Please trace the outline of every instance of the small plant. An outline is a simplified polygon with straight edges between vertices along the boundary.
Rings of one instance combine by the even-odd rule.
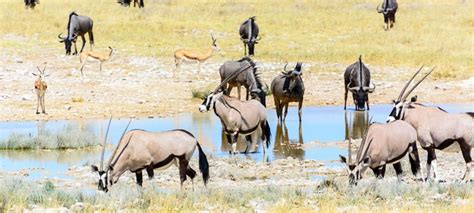
[[[196,89],[192,90],[192,97],[196,99],[202,99],[202,100],[208,95],[212,92],[211,91],[207,89],[200,90]]]

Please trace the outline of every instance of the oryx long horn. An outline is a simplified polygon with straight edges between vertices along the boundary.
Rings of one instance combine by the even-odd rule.
[[[400,101],[405,91],[409,85],[412,81],[422,69],[424,66],[423,64],[419,69],[411,78],[406,84],[402,90],[401,91],[398,98],[397,97],[397,101]]]
[[[133,119],[130,119],[120,138],[118,142],[119,143],[116,147],[113,153],[112,153],[110,161],[111,159],[112,161],[112,159],[115,155],[118,150],[119,146],[120,143],[123,138],[123,137],[128,129]],[[111,162],[108,162],[107,168],[106,168],[108,171]]]
[[[352,162],[351,146],[352,142],[352,137],[349,137],[348,152],[348,164],[351,164]]]
[[[425,79],[433,72],[436,67],[436,66],[434,67],[421,79],[403,96],[402,100],[405,101],[406,99],[415,88]]]
[[[231,80],[237,76],[239,74],[248,68],[252,66],[250,63],[249,65],[239,69],[239,70],[233,73],[225,79],[213,90],[213,94],[215,94],[222,86],[226,84]]]
[[[107,128],[106,133],[103,144],[103,147],[101,155],[100,167],[100,171],[103,171],[103,165],[105,150],[106,145],[107,141],[108,134],[110,126],[112,119],[112,115],[109,120]]]

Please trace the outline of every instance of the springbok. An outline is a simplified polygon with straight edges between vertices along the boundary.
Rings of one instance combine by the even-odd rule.
[[[205,62],[207,60],[212,56],[215,51],[219,51],[220,50],[217,45],[216,43],[217,39],[216,40],[212,34],[211,33],[211,37],[212,41],[211,46],[204,51],[200,51],[183,49],[179,49],[174,52],[174,56],[176,68],[174,73],[176,76],[176,72],[179,68],[180,71],[180,67],[184,60],[192,61],[196,61],[198,64],[198,73],[202,72],[201,71],[201,63]]]
[[[282,75],[278,75],[278,76],[274,78],[271,84],[271,88],[275,104],[278,121],[278,123],[284,122],[286,118],[288,110],[288,106],[290,102],[298,102],[298,111],[299,123],[301,123],[302,117],[302,107],[304,96],[304,92],[305,90],[303,81],[301,76],[302,74],[302,62],[298,62],[293,70],[286,71],[287,63],[283,69]],[[285,109],[283,117],[282,114],[283,108]]]
[[[261,37],[258,37],[259,32],[259,28],[256,23],[256,17],[254,16],[248,19],[241,24],[239,30],[240,37],[244,45],[244,52],[247,57],[247,47],[248,45],[249,52],[249,56],[253,56],[254,54],[254,45],[257,44]]]
[[[395,15],[397,11],[398,7],[398,4],[396,0],[383,0],[382,7],[380,7],[380,3],[377,7],[377,12],[379,13],[383,13],[384,18],[384,22],[386,25],[385,31],[386,30],[388,30],[393,27],[393,25],[395,22]]]
[[[39,74],[33,73],[31,74],[37,77],[37,78],[34,83],[34,88],[37,95],[37,105],[36,114],[40,114],[39,109],[40,105],[41,107],[43,115],[44,114],[46,114],[45,109],[45,93],[48,87],[46,82],[44,81],[45,77],[47,77],[50,75],[45,75],[45,72],[46,64],[42,71],[39,67],[37,67],[38,73]]]
[[[385,174],[385,168],[387,164],[393,164],[398,179],[401,180],[402,174],[402,169],[400,161],[408,152],[409,154],[409,161],[411,166],[411,170],[414,176],[417,177],[420,170],[420,164],[416,141],[416,131],[409,123],[402,121],[398,121],[384,124],[378,123],[374,123],[370,124],[363,138],[354,163],[352,162],[351,155],[351,146],[352,138],[349,139],[349,144],[348,159],[340,154],[341,162],[346,164],[349,172],[349,183],[356,185],[358,180],[362,179],[363,174],[367,168],[371,168],[377,178],[383,178]]]
[[[436,182],[437,178],[437,170],[435,149],[443,150],[456,142],[459,144],[462,154],[466,164],[465,174],[462,178],[462,182],[467,182],[471,178],[470,173],[472,161],[471,154],[471,150],[474,139],[474,113],[472,112],[454,114],[448,113],[444,110],[438,107],[431,107],[416,103],[417,97],[413,96],[409,102],[407,98],[410,94],[434,69],[432,69],[415,84],[406,94],[405,91],[411,82],[422,69],[423,65],[412,77],[403,88],[397,99],[393,101],[394,106],[386,122],[391,122],[395,120],[403,120],[409,123],[416,129],[419,142],[422,148],[426,150],[428,154],[426,169],[426,179],[429,180],[430,176],[431,166],[433,169],[433,175]]]
[[[375,89],[375,84],[371,83],[370,71],[361,60],[361,56],[359,56],[359,60],[347,67],[344,73],[344,84],[345,88],[344,99],[344,110],[346,110],[347,100],[347,95],[349,90],[353,94],[353,98],[356,110],[360,110],[361,111],[365,110],[365,104],[367,104],[367,110],[370,110],[369,103],[368,93],[372,93]]]
[[[231,91],[233,87],[237,87],[238,91],[238,99],[241,100],[241,86],[245,87],[247,91],[246,100],[248,100],[250,94],[253,96],[260,95],[260,99],[265,101],[265,92],[263,88],[263,84],[260,76],[257,70],[256,64],[250,57],[245,57],[237,61],[228,61],[223,64],[219,69],[219,73],[221,78],[221,82],[225,80],[229,76],[245,67],[248,67],[242,71],[234,78],[222,87],[226,95],[230,95]],[[264,101],[262,103],[265,107],[265,103]]]
[[[262,143],[266,145],[267,148],[263,147],[264,154],[269,146],[271,137],[271,131],[267,119],[266,109],[258,100],[254,99],[246,101],[242,101],[238,99],[230,97],[224,94],[220,88],[246,68],[244,68],[230,76],[225,80],[210,94],[205,98],[199,109],[200,112],[206,112],[212,109],[221,122],[228,141],[232,147],[230,151],[231,154],[236,154],[237,142],[239,134],[244,135],[246,139],[247,146],[245,152],[247,153],[252,143],[252,139],[251,135],[256,132],[260,127],[261,131],[261,135]]]
[[[94,165],[91,166],[93,172],[98,172],[99,176],[98,189],[107,192],[109,183],[111,186],[116,183],[124,172],[129,171],[136,174],[137,185],[142,186],[143,181],[142,172],[145,169],[150,180],[154,177],[154,169],[165,169],[174,164],[179,168],[181,190],[183,187],[183,183],[186,179],[186,176],[190,177],[192,182],[197,173],[189,166],[189,162],[197,146],[199,153],[199,168],[202,174],[204,185],[206,185],[209,179],[209,165],[206,156],[196,138],[189,132],[182,129],[178,129],[161,132],[151,132],[137,129],[126,132],[128,128],[129,122],[110,158],[106,167],[103,166],[103,159],[106,143],[106,139],[104,141],[100,165],[100,168]],[[111,120],[109,120],[109,125],[107,129],[106,137],[110,126]]]
[[[58,42],[65,43],[66,55],[71,55],[71,46],[73,41],[74,43],[75,51],[72,55],[77,55],[77,51],[76,42],[77,36],[81,36],[83,43],[82,47],[80,52],[82,52],[86,42],[84,35],[88,32],[91,48],[94,44],[93,30],[93,20],[86,16],[81,16],[74,12],[70,12],[69,18],[67,27],[68,33],[67,37],[61,37],[62,32],[57,37],[61,40]]]
[[[104,53],[100,53],[92,51],[87,51],[80,53],[80,57],[79,57],[81,65],[80,69],[81,75],[81,80],[83,77],[83,69],[88,59],[90,59],[95,60],[99,62],[99,70],[101,74],[102,72],[102,63],[103,63],[109,60],[114,50],[113,48],[109,46],[110,51],[109,54]]]

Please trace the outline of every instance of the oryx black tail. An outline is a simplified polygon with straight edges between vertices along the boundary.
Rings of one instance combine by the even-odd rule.
[[[202,174],[204,184],[207,185],[207,183],[210,177],[209,176],[209,164],[206,156],[201,147],[199,143],[197,141],[197,145],[199,153],[199,167],[200,171]]]

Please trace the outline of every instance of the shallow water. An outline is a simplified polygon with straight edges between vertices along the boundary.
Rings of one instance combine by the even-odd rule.
[[[269,121],[272,132],[271,144],[265,156],[261,150],[251,154],[238,156],[251,158],[257,161],[270,161],[288,157],[317,160],[323,161],[327,166],[334,166],[339,164],[333,162],[341,154],[346,154],[345,149],[335,146],[313,146],[303,149],[303,143],[314,142],[325,143],[339,141],[349,138],[360,138],[371,117],[373,121],[384,122],[392,107],[391,105],[372,105],[370,111],[358,112],[351,110],[344,111],[342,106],[312,107],[304,107],[303,112],[303,120],[300,128],[296,108],[290,107],[286,121],[286,125],[278,126],[274,109],[268,109]],[[11,171],[28,170],[30,179],[49,178],[68,178],[65,173],[69,167],[85,165],[98,160],[100,155],[100,150],[90,151],[79,151],[0,151],[0,171]],[[176,116],[163,118],[137,119],[132,121],[129,129],[143,129],[151,131],[161,131],[179,128],[188,130],[196,136],[207,153],[211,152],[213,156],[227,157],[230,148],[223,135],[220,122],[213,112],[201,113],[197,112],[181,114]],[[102,120],[68,121],[57,121],[39,122],[33,121],[21,122],[0,122],[0,141],[12,133],[19,133],[33,136],[45,131],[55,132],[65,128],[65,126],[72,125],[84,131],[90,132],[102,138],[107,127],[108,119]],[[116,144],[128,122],[128,118],[112,121],[108,143]],[[470,104],[446,104],[441,106],[449,112],[474,111],[474,106]],[[240,151],[244,151],[246,146],[241,137],[237,146]],[[107,150],[106,155],[107,159],[111,150]]]

